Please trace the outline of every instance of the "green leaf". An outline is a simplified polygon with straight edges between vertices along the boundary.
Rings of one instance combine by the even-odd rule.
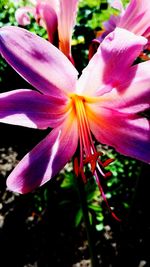
[[[75,226],[77,227],[81,222],[83,218],[82,208],[81,210],[80,208],[76,214],[75,221]]]
[[[93,210],[96,211],[101,211],[101,206],[97,204],[92,204],[88,205],[88,208]]]

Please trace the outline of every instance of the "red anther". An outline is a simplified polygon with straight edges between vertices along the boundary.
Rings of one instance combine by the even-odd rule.
[[[116,159],[110,159],[112,158],[106,160],[102,163],[103,167],[109,166],[108,165],[114,161]]]
[[[96,168],[97,161],[100,155],[101,157],[102,153],[100,152],[94,152],[96,153],[92,154],[89,156],[84,160],[84,164],[90,163],[91,167],[91,172],[94,173]]]
[[[106,172],[104,177],[106,178],[112,176],[112,174],[109,170],[108,172]]]

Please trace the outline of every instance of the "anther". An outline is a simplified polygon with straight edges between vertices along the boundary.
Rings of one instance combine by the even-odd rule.
[[[94,174],[96,167],[96,166],[99,156],[103,155],[102,154],[101,152],[96,152],[98,151],[94,152],[94,153],[87,157],[86,158],[83,162],[85,164],[90,163],[91,167],[91,172]]]

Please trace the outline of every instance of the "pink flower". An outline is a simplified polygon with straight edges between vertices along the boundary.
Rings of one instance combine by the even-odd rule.
[[[93,40],[89,53],[90,53],[89,58],[91,58],[95,52],[95,44],[97,48],[98,43],[102,42],[103,39],[111,32],[117,27],[123,28],[128,30],[138,35],[143,36],[149,40],[150,38],[150,1],[148,0],[131,0],[130,2],[125,9],[123,8],[122,1],[120,0],[110,0],[110,5],[115,9],[116,9],[121,13],[117,16],[118,15],[111,15],[110,19],[109,20],[104,22],[103,25],[104,30],[97,39]],[[149,44],[147,44],[147,47],[149,47]]]
[[[75,159],[75,169],[76,175],[81,175],[84,180],[86,180],[84,173],[84,165],[89,163],[91,167],[91,171],[95,177],[99,185],[101,192],[103,193],[99,180],[100,175],[106,177],[104,167],[112,161],[108,159],[104,164],[100,159],[100,153],[96,151],[92,134],[100,142],[114,147],[120,153],[148,163],[150,162],[150,122],[147,118],[142,116],[141,113],[150,107],[150,76],[149,72],[150,66],[150,61],[134,65],[133,63],[147,41],[144,37],[138,36],[124,29],[116,28],[114,32],[110,33],[101,44],[97,52],[92,58],[78,80],[78,72],[64,54],[47,41],[19,27],[8,26],[0,29],[0,50],[2,55],[11,66],[37,90],[21,89],[0,94],[0,122],[29,127],[43,129],[49,127],[53,129],[45,138],[22,159],[9,176],[7,180],[7,185],[10,190],[21,193],[27,193],[35,188],[44,184],[57,174],[72,157],[76,151],[79,144],[80,157]]]
[[[116,25],[112,25],[110,17],[110,23],[109,22],[109,21],[104,23],[104,28],[110,32],[110,24],[113,28],[111,31],[115,29],[115,27],[120,27],[128,30],[138,35],[141,35],[147,38],[150,34],[150,26],[149,22],[150,12],[150,1],[148,0],[131,0],[129,4],[127,6],[125,10],[121,4],[121,1],[115,1],[117,0],[113,1],[112,2],[112,7],[119,9],[121,12],[119,16],[118,15],[118,20],[116,20]],[[116,2],[119,2],[117,6]],[[120,7],[119,5],[120,2]]]
[[[78,0],[34,0],[30,1],[32,5],[31,7],[27,6],[19,8],[17,10],[15,14],[16,19],[19,25],[25,26],[29,24],[30,24],[30,18],[29,13],[33,15],[35,17],[36,21],[38,24],[46,29],[48,34],[48,38],[50,42],[59,47],[60,50],[73,62],[72,56],[71,53],[71,40],[73,28],[74,27],[77,10]],[[57,45],[57,36],[59,40]]]

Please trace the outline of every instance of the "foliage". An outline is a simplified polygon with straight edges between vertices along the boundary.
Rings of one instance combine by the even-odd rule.
[[[111,148],[102,145],[98,145],[97,149],[100,149],[104,154],[103,159],[108,158],[115,158],[114,162],[109,165],[108,170],[112,172],[112,176],[107,178],[105,181],[102,177],[101,183],[104,189],[109,204],[114,212],[121,220],[127,216],[135,194],[135,190],[137,182],[141,169],[141,165],[135,160],[128,158],[117,153]],[[100,193],[98,186],[93,177],[91,177],[91,173],[87,169],[86,176],[88,179],[85,188],[88,206],[90,219],[92,225],[99,231],[104,230],[105,220],[108,215],[111,216],[106,206],[106,204]],[[80,205],[80,200],[78,190],[77,178],[73,174],[72,170],[72,166],[73,165],[69,164],[69,170],[67,165],[61,176],[62,181],[61,186],[65,191],[63,199],[60,203],[62,205],[71,205],[72,209],[76,210],[75,219],[75,225],[78,226],[83,220],[83,216],[82,211]],[[70,198],[70,191],[72,192],[71,195],[75,195],[75,198]]]

